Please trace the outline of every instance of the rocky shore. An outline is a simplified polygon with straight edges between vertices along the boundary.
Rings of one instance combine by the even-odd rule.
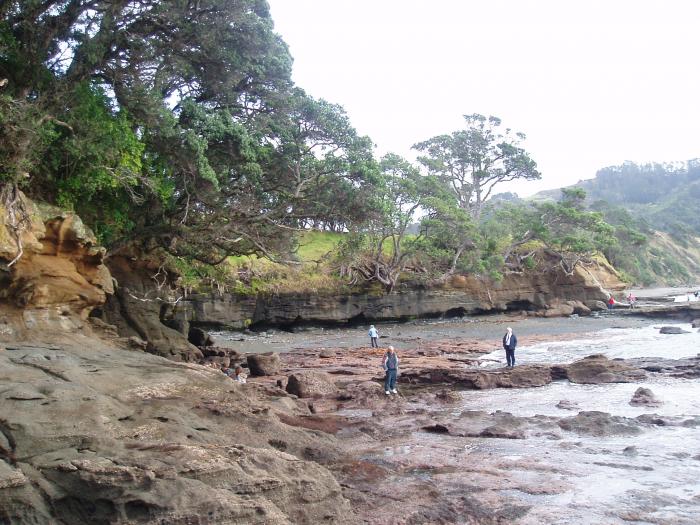
[[[647,523],[693,523],[700,510],[700,503],[696,497],[668,499],[662,505],[652,491],[637,491],[637,501],[611,508],[588,508],[596,503],[595,497],[583,505],[567,502],[596,468],[620,484],[627,474],[642,473],[663,478],[664,467],[649,460],[651,453],[643,452],[659,430],[677,429],[697,435],[700,415],[657,414],[661,402],[650,390],[634,386],[645,382],[700,379],[700,356],[686,359],[609,359],[602,355],[591,355],[572,363],[484,369],[482,359],[489,349],[484,341],[441,340],[402,350],[401,394],[386,396],[380,384],[382,373],[377,366],[383,352],[366,348],[334,350],[293,350],[283,355],[278,375],[255,380],[262,382],[283,382],[288,376],[287,389],[306,400],[313,414],[305,417],[310,426],[326,421],[325,431],[335,435],[350,458],[331,467],[363,523],[621,523],[636,521]],[[557,415],[519,415],[484,404],[479,410],[464,408],[464,400],[474,391],[500,390],[518,406],[518,399],[534,399],[545,385],[582,385],[593,388],[614,384],[629,384],[635,393],[625,403],[644,411],[636,416],[618,416],[614,404],[605,410],[587,410],[572,400],[562,399],[550,406]],[[691,461],[691,472],[698,472],[699,449],[691,447],[674,459]],[[669,483],[659,479],[659,487]]]
[[[569,504],[538,504],[525,498],[563,497],[576,490],[581,468],[653,474],[660,468],[640,459],[645,437],[660,428],[691,432],[700,426],[700,416],[657,413],[660,401],[652,392],[636,392],[626,402],[645,408],[643,414],[620,416],[614,410],[587,410],[574,400],[560,399],[554,409],[562,414],[517,414],[485,403],[478,409],[463,406],[470,392],[507,392],[514,404],[555,384],[589,385],[628,384],[634,388],[651,380],[696,381],[700,376],[700,357],[613,359],[594,354],[570,363],[540,363],[504,368],[490,358],[493,340],[462,338],[403,340],[399,395],[384,395],[379,364],[384,349],[316,347],[293,348],[283,354],[241,354],[229,349],[230,357],[256,364],[258,376],[240,385],[211,366],[169,361],[134,348],[107,327],[97,322],[90,337],[67,333],[48,342],[6,344],[0,351],[2,366],[0,517],[8,523],[388,523],[560,523],[554,514]],[[693,523],[683,517],[700,509],[682,499],[672,501],[674,522],[636,505],[601,514],[612,523],[634,518],[647,523]],[[539,334],[522,335],[524,346],[583,338],[587,333],[547,334],[555,320],[541,319]],[[592,452],[595,440],[619,440],[614,451]],[[690,448],[686,460],[697,464],[700,451]],[[625,320],[605,319],[607,327]],[[574,517],[583,510],[575,505],[570,509]],[[590,458],[577,467],[582,455]]]
[[[11,266],[19,247],[0,223],[0,228],[0,361],[0,522],[14,524],[58,523],[134,524],[421,523],[696,523],[700,512],[700,453],[699,360],[695,353],[698,323],[668,326],[664,313],[687,320],[700,318],[693,304],[580,317],[600,308],[605,277],[609,290],[620,284],[609,270],[557,282],[546,274],[512,275],[494,287],[460,277],[443,287],[400,292],[389,297],[302,298],[253,298],[238,318],[222,307],[224,298],[174,298],[158,258],[128,247],[107,261],[91,232],[74,215],[29,204],[33,227],[22,237],[23,255]],[[396,345],[402,360],[398,395],[386,395],[381,384],[381,350],[368,349],[365,329],[349,331],[341,326],[349,321],[461,315],[468,313],[501,312],[495,316],[381,325],[381,345]],[[499,343],[505,324],[515,325],[522,348],[515,369],[503,369]],[[275,333],[237,332],[233,341],[222,334],[211,337],[201,328],[226,326],[235,324],[268,319]],[[220,368],[243,364],[251,375],[247,384],[234,383]],[[306,329],[306,321],[332,323],[334,327]],[[640,313],[660,320],[654,329]]]

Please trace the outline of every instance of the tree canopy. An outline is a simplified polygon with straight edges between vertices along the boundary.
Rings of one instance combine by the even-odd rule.
[[[493,116],[486,117],[479,114],[464,115],[466,127],[450,134],[440,135],[414,145],[415,149],[424,155],[418,157],[419,162],[432,174],[436,175],[452,190],[461,208],[469,211],[472,217],[477,221],[481,215],[485,203],[499,184],[516,180],[535,180],[541,177],[534,162],[520,144],[525,137],[523,133],[514,133],[508,128],[501,130],[502,120]]]
[[[33,198],[77,211],[111,250],[134,241],[201,265],[218,265],[232,255],[254,254],[280,261],[295,262],[296,233],[313,228],[345,234],[336,265],[338,273],[352,282],[376,282],[392,291],[404,275],[440,277],[458,270],[497,276],[514,252],[507,247],[536,231],[542,241],[561,252],[588,252],[600,244],[585,244],[601,232],[598,218],[569,201],[538,208],[522,207],[510,230],[506,230],[507,219],[495,212],[518,199],[491,199],[504,182],[539,179],[536,163],[522,146],[524,135],[503,127],[499,118],[466,114],[464,129],[416,143],[417,165],[391,153],[377,161],[371,140],[358,134],[341,106],[310,96],[291,81],[292,58],[284,41],[276,34],[266,0],[10,0],[0,4],[0,206],[9,211],[15,236],[23,226],[20,189]]]
[[[361,200],[355,196],[374,173],[370,140],[357,135],[341,107],[309,97],[289,80],[292,61],[285,43],[275,33],[265,0],[175,0],[171,2],[144,0],[22,0],[2,3],[0,31],[0,133],[0,181],[20,187],[32,196],[77,209],[107,242],[117,242],[136,233],[175,253],[215,263],[231,253],[273,253],[285,249],[288,237],[277,234],[280,227],[294,228],[315,220],[341,227],[362,212]]]

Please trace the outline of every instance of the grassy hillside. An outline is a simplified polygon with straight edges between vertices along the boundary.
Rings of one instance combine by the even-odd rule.
[[[246,256],[230,257],[223,263],[217,267],[187,263],[180,259],[173,262],[182,277],[182,284],[193,292],[201,292],[213,290],[246,294],[296,292],[304,292],[321,293],[327,291],[336,291],[347,286],[333,272],[333,255],[344,234],[331,232],[309,231],[302,234],[293,261],[277,262],[255,256]]]

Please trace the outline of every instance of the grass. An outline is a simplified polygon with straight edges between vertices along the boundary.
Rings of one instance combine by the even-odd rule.
[[[343,238],[343,233],[325,232],[312,230],[305,232],[300,236],[297,254],[302,262],[312,262],[320,260],[325,256],[333,253]]]
[[[181,275],[189,277],[185,280],[193,291],[213,290],[215,282],[219,290],[247,295],[261,293],[319,293],[335,291],[347,287],[334,273],[329,263],[338,245],[344,236],[340,233],[313,231],[306,231],[299,236],[298,249],[293,257],[300,264],[282,264],[257,256],[232,256],[215,269],[195,268],[188,263],[182,262],[178,263]]]

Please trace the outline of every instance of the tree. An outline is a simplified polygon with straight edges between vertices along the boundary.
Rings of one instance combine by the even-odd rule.
[[[439,191],[435,191],[425,202],[427,213],[421,220],[421,231],[425,238],[423,248],[429,253],[433,260],[433,264],[443,269],[445,275],[453,274],[457,270],[460,259],[466,251],[476,248],[477,228],[469,212],[461,208],[450,193],[440,187]]]
[[[501,120],[496,117],[474,114],[465,116],[466,128],[447,135],[436,136],[426,141],[415,144],[413,148],[422,153],[417,160],[427,168],[428,172],[439,177],[454,194],[461,208],[468,211],[473,219],[478,222],[486,202],[492,194],[495,187],[504,182],[516,180],[532,180],[539,179],[541,175],[536,168],[536,164],[519,144],[526,138],[522,133],[512,133],[510,129],[501,130]]]
[[[589,261],[594,254],[606,250],[611,244],[616,242],[613,236],[614,228],[605,222],[602,213],[587,211],[584,205],[586,194],[585,190],[576,187],[562,189],[562,196],[558,202],[547,202],[525,206],[510,206],[499,212],[500,219],[508,224],[512,233],[511,242],[505,253],[505,261],[512,269],[519,269],[524,260],[532,256],[536,250],[530,250],[525,254],[519,253],[519,248],[533,240],[541,243],[548,254],[557,260],[557,264],[565,274],[571,275],[580,263]]]
[[[315,221],[342,227],[361,219],[367,204],[362,200],[365,186],[377,175],[369,139],[358,136],[340,106],[316,100],[297,89],[284,101],[280,101],[276,113],[269,116],[266,128],[249,130],[224,111],[210,112],[193,103],[185,104],[180,118],[181,126],[191,129],[195,138],[204,143],[203,159],[212,172],[212,180],[192,177],[178,194],[172,209],[165,211],[170,218],[167,224],[155,222],[163,246],[173,253],[192,257],[204,262],[216,263],[232,253],[241,254],[257,253],[275,259],[293,249],[295,232]]]
[[[286,45],[274,31],[267,2],[260,0],[45,0],[10,0],[0,8],[0,184],[10,189],[0,192],[6,205],[15,202],[18,187],[38,199],[75,207],[112,247],[137,234],[142,243],[213,264],[236,253],[280,254],[293,246],[293,229],[315,221],[341,229],[364,215],[360,193],[376,171],[369,140],[356,134],[341,107],[308,97],[291,83],[291,59]]]
[[[344,259],[341,263],[341,275],[349,276],[352,284],[363,281],[378,281],[390,292],[394,289],[401,273],[421,240],[422,234],[409,238],[408,227],[415,222],[418,210],[426,204],[435,189],[436,181],[431,177],[423,177],[419,170],[404,158],[394,154],[387,154],[380,161],[381,177],[372,194],[364,196],[373,207],[360,231],[355,232],[348,241],[341,253]]]

